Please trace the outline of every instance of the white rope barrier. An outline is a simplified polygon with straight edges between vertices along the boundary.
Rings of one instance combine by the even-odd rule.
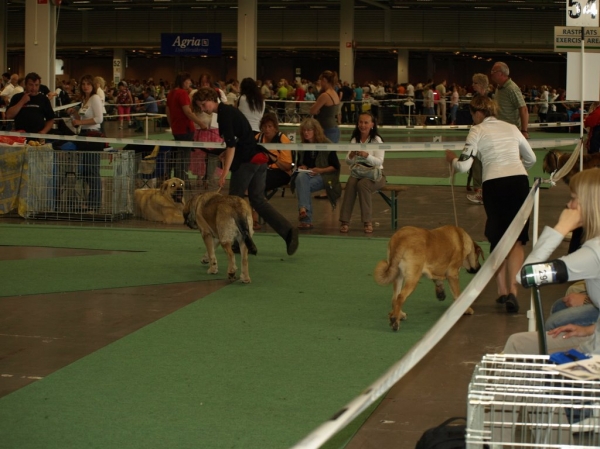
[[[333,415],[331,419],[321,425],[295,445],[291,449],[315,449],[320,447],[334,435],[351,422],[359,415],[384,394],[419,362],[446,334],[463,315],[493,277],[513,246],[530,214],[535,200],[535,194],[539,186],[539,180],[536,180],[520,210],[494,250],[471,281],[459,296],[434,325],[402,358],[377,380],[365,389],[363,393]]]
[[[358,146],[365,151],[379,150],[395,152],[422,152],[427,151],[462,150],[464,146],[464,141],[456,141],[454,142],[425,142],[403,143],[363,144],[340,143],[336,144],[312,144],[304,143],[282,144],[262,144],[265,148],[275,150],[283,148],[287,150],[296,151],[355,151]],[[0,132],[0,135],[52,140],[77,141],[104,142],[111,144],[159,145],[186,148],[225,148],[225,143],[148,139],[126,138],[109,138],[32,133]],[[528,140],[533,149],[542,149],[563,146],[574,145],[581,139],[575,138],[567,139],[534,139]]]

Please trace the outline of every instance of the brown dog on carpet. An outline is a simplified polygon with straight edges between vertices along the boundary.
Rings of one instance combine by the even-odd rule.
[[[251,208],[245,200],[237,196],[223,195],[216,192],[208,192],[193,196],[191,200],[186,204],[183,213],[186,225],[193,229],[200,229],[207,251],[202,260],[202,264],[210,264],[208,271],[209,275],[218,273],[218,266],[214,248],[220,243],[228,257],[228,279],[232,281],[236,279],[237,269],[233,247],[235,243],[239,244],[241,259],[241,271],[240,280],[244,283],[250,283],[248,263],[248,253],[256,255],[257,249],[252,239],[253,231],[253,222]]]
[[[164,181],[159,189],[136,189],[134,195],[136,215],[150,221],[163,222],[169,224],[184,224],[183,209],[185,203],[184,196],[184,182],[178,178],[172,178]]]
[[[543,159],[543,173],[551,173],[563,167],[572,154],[570,153],[562,153],[557,150],[550,150]],[[583,166],[584,170],[596,167],[600,167],[600,153],[596,153],[592,154],[583,154]],[[577,160],[575,164],[569,173],[562,178],[565,183],[569,184],[570,179],[579,171],[580,164]]]
[[[392,310],[389,314],[389,322],[393,330],[397,331],[401,320],[405,320],[407,316],[402,310],[403,304],[416,287],[422,275],[432,279],[435,285],[436,298],[443,301],[446,297],[442,280],[447,279],[454,298],[458,297],[460,293],[459,280],[459,271],[461,267],[465,267],[469,273],[476,273],[480,267],[479,257],[483,258],[483,251],[463,229],[455,226],[448,225],[431,230],[408,226],[399,229],[391,238],[388,244],[388,259],[378,262],[374,272],[374,280],[381,285],[387,285],[393,282],[394,286],[392,301]],[[473,310],[469,308],[465,314],[473,314]]]

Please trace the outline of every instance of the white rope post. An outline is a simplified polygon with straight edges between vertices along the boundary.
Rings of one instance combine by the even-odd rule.
[[[533,220],[532,241],[534,247],[538,239],[539,231],[539,187],[535,192],[534,198],[533,211]],[[528,321],[528,331],[537,331],[536,323],[533,288],[531,289],[530,296],[530,307],[527,313]]]

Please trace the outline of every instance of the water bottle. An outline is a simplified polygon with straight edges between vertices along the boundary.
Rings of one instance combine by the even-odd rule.
[[[540,263],[527,264],[521,268],[521,284],[526,288],[548,284],[563,283],[568,281],[568,273],[565,263],[559,259]]]

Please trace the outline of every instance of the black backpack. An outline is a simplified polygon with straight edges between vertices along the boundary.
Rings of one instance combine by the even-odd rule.
[[[416,449],[464,449],[466,446],[465,438],[466,428],[466,424],[451,424],[455,421],[463,421],[466,423],[466,418],[453,417],[445,421],[435,428],[427,429],[417,443]]]

